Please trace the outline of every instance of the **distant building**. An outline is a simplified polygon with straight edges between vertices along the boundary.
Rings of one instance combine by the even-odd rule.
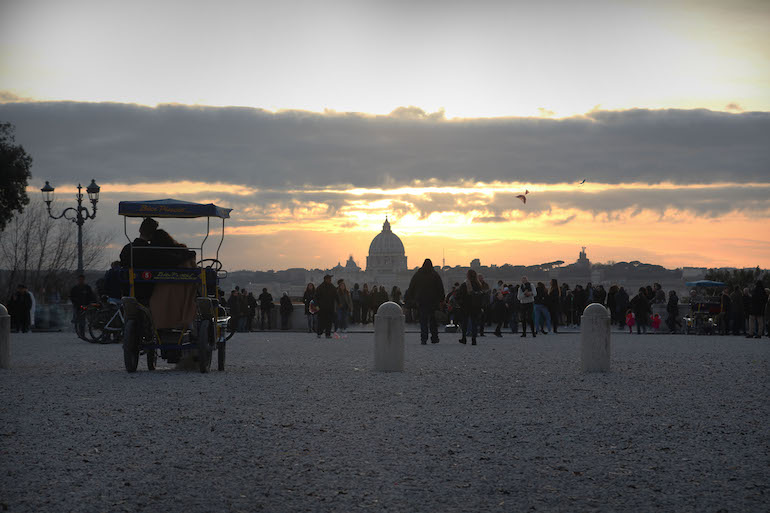
[[[576,262],[577,265],[582,267],[589,268],[591,264],[589,259],[587,258],[586,247],[582,247],[582,250],[580,251],[578,260]]]
[[[376,273],[394,274],[407,271],[407,258],[405,254],[404,246],[399,237],[392,232],[387,216],[382,230],[371,242],[367,259],[366,271]]]
[[[481,263],[479,258],[475,258],[477,259],[473,259],[470,263],[470,267],[474,269],[478,269],[481,267]]]

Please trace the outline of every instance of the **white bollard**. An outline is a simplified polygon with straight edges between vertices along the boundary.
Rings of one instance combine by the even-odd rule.
[[[0,303],[0,368],[9,369],[11,364],[10,359],[10,317],[5,306]]]
[[[405,319],[401,307],[395,303],[390,301],[382,304],[378,309],[374,319],[375,351],[375,371],[402,372],[404,367],[405,323]]]
[[[581,318],[581,368],[583,372],[608,372],[610,368],[611,344],[610,334],[611,318],[606,308],[598,303],[592,303],[586,307]]]

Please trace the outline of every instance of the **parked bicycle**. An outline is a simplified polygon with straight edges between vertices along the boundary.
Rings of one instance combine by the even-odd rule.
[[[88,331],[93,342],[104,343],[118,343],[122,341],[125,318],[123,308],[120,300],[103,297],[101,304],[94,305],[90,305],[86,312]]]

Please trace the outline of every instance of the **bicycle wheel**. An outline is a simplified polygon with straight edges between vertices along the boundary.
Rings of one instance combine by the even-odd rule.
[[[107,328],[110,320],[116,309],[106,306],[102,308],[98,308],[95,312],[90,312],[90,316],[88,324],[88,330],[93,341],[103,343],[109,343],[109,332]]]

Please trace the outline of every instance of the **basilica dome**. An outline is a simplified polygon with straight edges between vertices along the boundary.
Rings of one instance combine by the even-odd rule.
[[[399,237],[391,231],[390,223],[386,217],[382,230],[371,242],[367,259],[367,271],[396,272],[405,271],[407,268],[407,261],[404,246]]]

